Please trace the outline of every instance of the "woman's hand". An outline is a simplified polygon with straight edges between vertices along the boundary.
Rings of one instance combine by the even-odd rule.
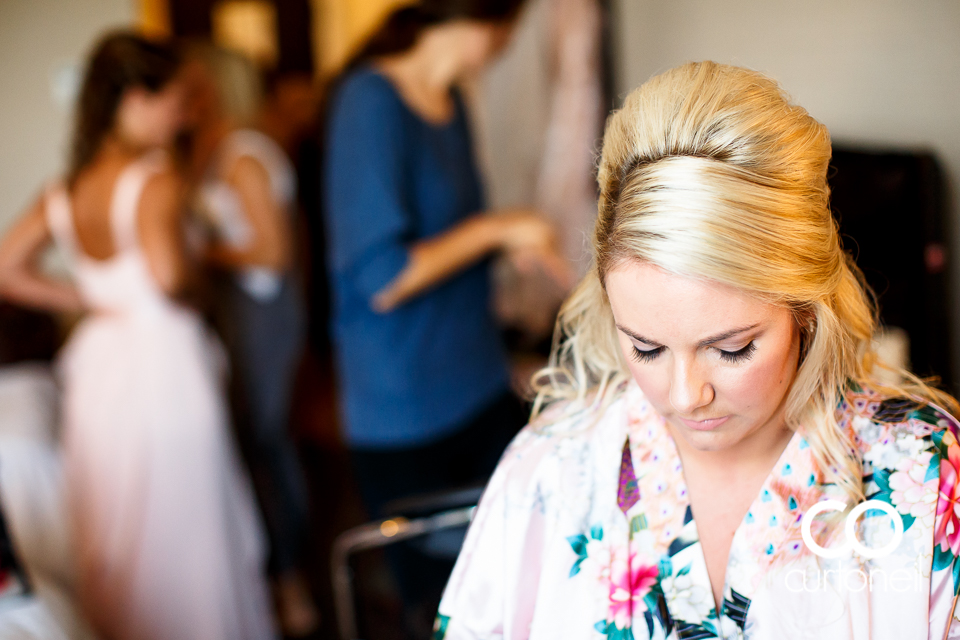
[[[441,234],[418,242],[410,247],[408,263],[395,279],[373,298],[372,307],[379,312],[388,312],[409,299],[444,281],[492,253],[503,250],[522,269],[532,269],[539,266],[563,287],[569,287],[573,277],[570,267],[557,250],[557,236],[553,226],[537,214],[524,210],[511,210],[503,212],[482,214],[471,217]]]
[[[500,245],[502,249],[521,272],[527,273],[539,267],[563,289],[567,290],[571,287],[575,276],[567,260],[560,252],[558,235],[555,226],[537,213],[526,210],[510,210],[505,212],[495,214],[490,217],[499,222]]]

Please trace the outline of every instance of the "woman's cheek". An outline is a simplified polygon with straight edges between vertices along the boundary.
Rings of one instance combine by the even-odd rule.
[[[628,359],[630,373],[647,399],[662,416],[668,410],[669,400],[669,380],[666,374],[666,368],[659,366],[657,362],[646,364],[638,363],[632,359]]]
[[[722,392],[731,405],[747,411],[759,408],[772,411],[776,410],[785,391],[783,363],[780,358],[768,358],[767,360],[755,359],[738,368],[727,369],[724,382],[718,391]]]

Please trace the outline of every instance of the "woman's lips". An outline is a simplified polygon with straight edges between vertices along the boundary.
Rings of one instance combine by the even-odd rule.
[[[697,421],[680,418],[681,421],[690,429],[698,431],[709,431],[717,428],[727,421],[730,416],[725,416],[723,417]]]

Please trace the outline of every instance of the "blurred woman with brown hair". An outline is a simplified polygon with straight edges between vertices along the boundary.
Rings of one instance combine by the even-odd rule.
[[[487,68],[505,46],[522,5],[522,0],[425,0],[392,13],[338,82],[330,101],[323,174],[324,201],[333,306],[332,338],[338,367],[343,431],[365,502],[374,516],[384,515],[383,505],[405,495],[437,491],[487,479],[502,451],[526,419],[525,407],[511,392],[508,357],[492,312],[488,269],[491,256],[503,252],[520,261],[546,263],[562,279],[567,267],[557,252],[555,230],[533,210],[489,211],[486,206],[459,84]],[[425,585],[431,560],[422,556],[399,574],[410,602],[413,593],[435,588]],[[450,566],[444,563],[435,572],[445,574]]]
[[[261,640],[274,637],[262,569],[262,535],[247,480],[241,472],[228,428],[218,355],[198,314],[176,301],[188,285],[188,268],[182,237],[182,180],[165,153],[180,127],[183,96],[178,57],[168,46],[117,32],[102,39],[91,54],[79,98],[72,156],[66,179],[51,185],[9,233],[0,247],[0,289],[5,297],[39,308],[85,313],[62,353],[64,438],[69,505],[78,557],[79,594],[94,626],[105,638],[165,640]],[[53,242],[64,252],[75,279],[75,286],[46,277],[36,268],[39,254]]]

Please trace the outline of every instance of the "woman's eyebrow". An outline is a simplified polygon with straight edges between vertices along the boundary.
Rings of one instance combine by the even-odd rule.
[[[701,341],[700,346],[707,346],[722,341],[753,329],[759,326],[759,322],[752,325],[731,330],[718,334]]]
[[[619,324],[614,325],[621,331],[625,334],[637,341],[642,342],[649,345],[658,347],[663,345],[655,341],[644,337]]]
[[[700,346],[707,346],[722,341],[753,329],[759,326],[759,322],[752,325],[734,329],[712,336],[700,342]],[[656,341],[646,338],[635,332],[617,323],[616,327],[625,334],[637,341],[653,346],[658,347],[662,345]]]

